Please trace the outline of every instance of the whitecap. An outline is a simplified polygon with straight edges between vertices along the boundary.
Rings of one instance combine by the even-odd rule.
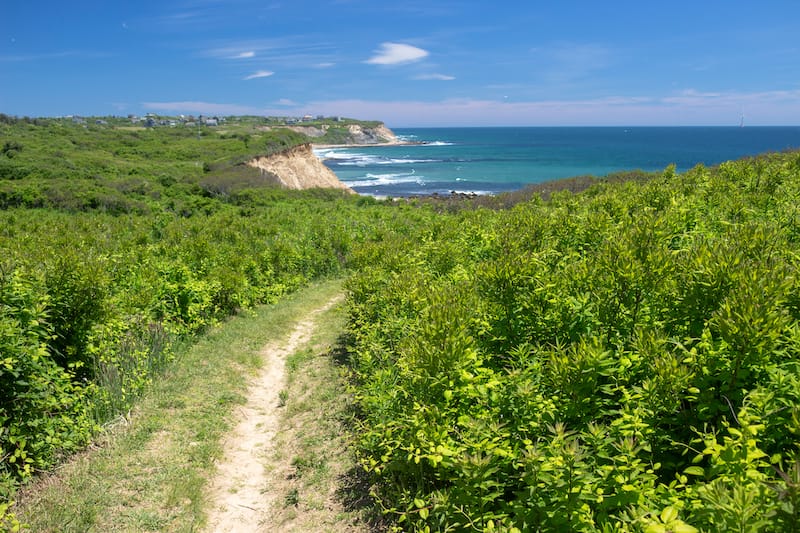
[[[385,165],[394,164],[411,164],[428,163],[439,162],[439,160],[431,159],[412,159],[390,158],[392,159],[387,159],[377,162],[377,164]]]
[[[471,190],[453,190],[449,192],[453,193],[451,194],[468,195],[491,196],[493,193],[489,191]]]
[[[362,179],[348,180],[341,180],[347,185],[351,187],[359,187],[382,186],[404,183],[415,183],[421,185],[425,184],[423,177],[416,175],[413,170],[411,173],[391,173],[379,174],[367,173]]]
[[[364,154],[354,153],[337,153],[332,157],[327,158],[327,161],[339,166],[355,166],[364,167],[366,166],[382,164],[384,160],[383,157]]]

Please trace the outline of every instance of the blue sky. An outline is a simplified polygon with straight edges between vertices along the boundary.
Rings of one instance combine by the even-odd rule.
[[[747,125],[800,125],[800,1],[591,1],[351,0],[177,0],[122,2],[31,1],[8,2],[0,19],[0,112],[22,116],[168,114],[336,115],[385,121],[389,126],[572,125],[736,125],[742,115]]]

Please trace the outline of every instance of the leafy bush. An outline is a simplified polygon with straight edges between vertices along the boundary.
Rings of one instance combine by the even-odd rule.
[[[48,309],[48,297],[36,279],[29,278],[18,271],[0,274],[0,352],[0,455],[0,489],[6,492],[9,480],[30,478],[34,472],[49,469],[58,458],[85,445],[96,426],[90,414],[88,401],[93,388],[74,379],[75,375],[55,361],[48,348],[53,338],[53,329],[49,326],[52,316]]]
[[[681,176],[669,169],[659,178],[598,185],[580,195],[558,193],[547,203],[536,200],[505,212],[474,211],[437,219],[422,236],[395,237],[361,250],[359,271],[350,282],[351,363],[361,415],[358,430],[363,466],[375,476],[381,504],[404,530],[605,531],[797,531],[798,513],[800,351],[797,342],[797,245],[794,200],[800,188],[800,171],[793,153],[723,164],[718,170],[699,167]]]
[[[0,181],[0,485],[4,502],[13,495],[14,487],[87,443],[99,425],[126,409],[174,355],[173,345],[180,338],[190,338],[231,314],[261,303],[270,303],[315,278],[339,274],[346,266],[354,243],[366,239],[375,211],[388,209],[379,203],[358,207],[356,199],[339,193],[282,191],[251,180],[250,172],[235,173],[237,160],[306,141],[303,136],[288,131],[250,132],[249,141],[210,134],[198,138],[183,130],[135,131],[110,128],[95,131],[54,120],[37,124],[14,120],[0,123],[0,136],[16,156],[0,158],[0,174],[15,180]],[[234,185],[229,194],[211,194],[198,183],[211,177]],[[0,524],[12,523],[5,506],[0,514]],[[203,162],[213,161],[212,172],[203,174]],[[380,216],[377,224],[395,224],[389,216]]]

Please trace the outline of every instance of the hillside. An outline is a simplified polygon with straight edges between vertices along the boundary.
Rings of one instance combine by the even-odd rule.
[[[308,137],[287,129],[261,130],[262,122],[231,124],[224,128],[140,128],[46,120],[0,120],[0,529],[14,524],[8,505],[21,485],[87,446],[106,423],[130,409],[158,380],[167,380],[181,349],[240,311],[275,302],[316,280],[346,276],[346,345],[328,351],[348,374],[353,402],[346,441],[355,443],[365,479],[390,524],[409,531],[796,531],[800,512],[800,153],[771,154],[677,174],[671,166],[661,174],[592,182],[580,193],[549,187],[507,209],[486,210],[472,203],[450,203],[440,212],[422,201],[384,202],[335,189],[291,190],[278,186],[274,171],[246,164],[261,157],[308,159]],[[193,491],[177,498],[154,491],[168,516],[191,515],[191,524],[204,521],[203,490],[219,444],[196,446],[189,430],[176,479],[191,481]],[[211,401],[224,419],[244,402],[233,394]],[[218,370],[201,357],[193,370],[206,377]],[[167,410],[184,408],[168,396],[159,400]],[[310,456],[294,465],[299,472],[317,463]],[[89,530],[96,517],[76,510]],[[154,431],[147,426],[133,428],[135,436]],[[158,476],[131,476],[159,484]]]
[[[330,145],[342,145],[346,146],[354,145],[395,144],[399,142],[395,134],[383,124],[372,126],[357,124],[352,124],[345,126],[322,124],[315,126],[288,126],[288,129],[310,137],[315,144]]]
[[[282,187],[300,189],[319,187],[346,189],[333,174],[313,157],[308,146],[311,137],[284,127],[264,127],[254,120],[227,121],[224,127],[149,127],[129,126],[123,122],[98,124],[93,121],[77,122],[65,119],[17,119],[5,117],[5,124],[0,120],[0,139],[3,151],[0,155],[0,209],[17,206],[85,210],[100,209],[113,213],[148,212],[161,209],[165,202],[172,208],[180,209],[184,192],[218,195],[238,194],[242,190]],[[346,127],[361,131],[362,125],[351,124]]]
[[[622,183],[595,183],[582,193],[556,192],[547,203],[538,198],[503,211],[476,210],[431,221],[424,238],[394,234],[357,251],[356,274],[349,280],[353,365],[362,417],[357,426],[363,465],[374,475],[382,503],[407,531],[677,531],[796,531],[800,520],[800,235],[796,205],[800,196],[800,153],[793,152],[724,163],[716,168],[697,167],[679,176],[669,167],[659,177]]]

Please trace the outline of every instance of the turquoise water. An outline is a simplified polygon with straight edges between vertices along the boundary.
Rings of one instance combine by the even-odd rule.
[[[728,160],[770,151],[800,148],[800,127],[594,127],[528,128],[438,128],[396,129],[395,133],[405,140],[423,143],[415,145],[320,149],[316,152],[342,181],[361,194],[396,197],[457,192],[487,194],[520,189],[527,184],[587,174],[602,176],[615,171],[639,169],[650,171],[662,170],[673,162],[681,172],[701,163],[709,166]]]

